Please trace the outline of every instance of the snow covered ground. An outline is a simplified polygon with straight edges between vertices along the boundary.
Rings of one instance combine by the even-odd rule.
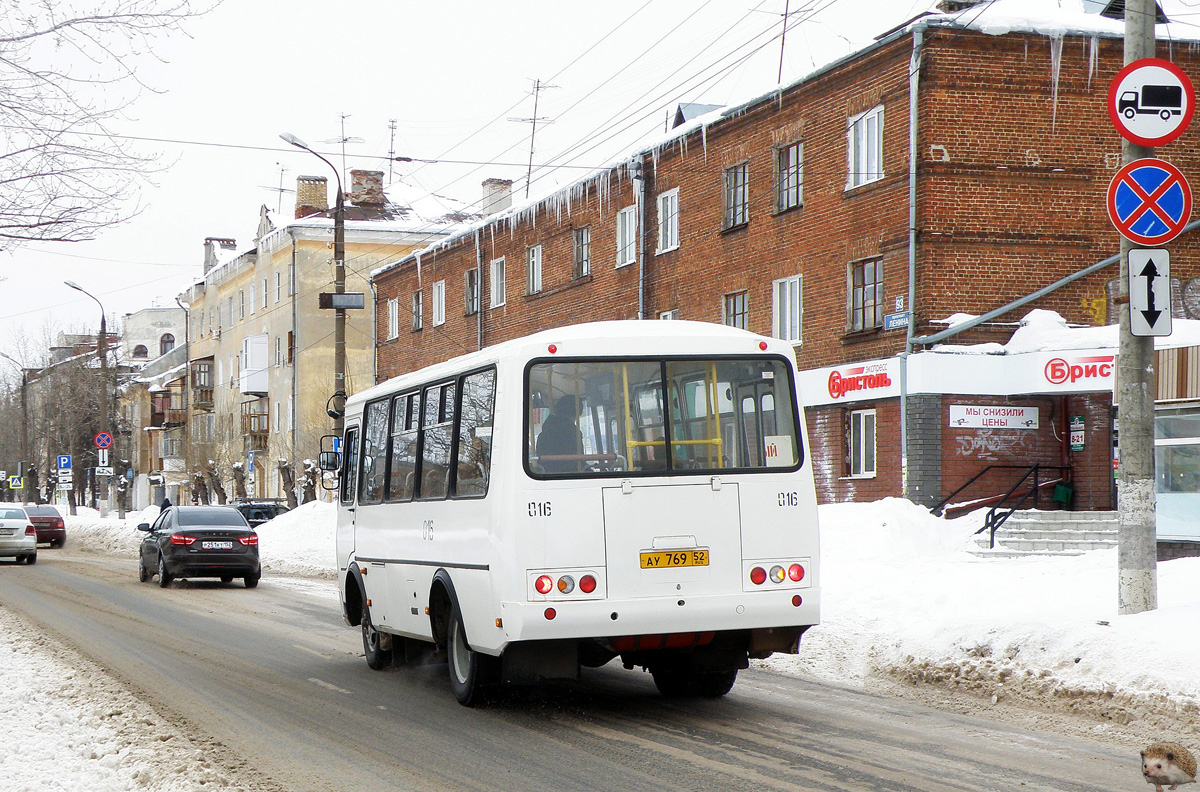
[[[1092,735],[1102,739],[1138,733],[1197,744],[1200,689],[1200,558],[1175,560],[1158,565],[1159,610],[1121,617],[1116,611],[1116,550],[1102,550],[1075,557],[980,558],[967,553],[982,514],[946,521],[905,500],[889,499],[874,503],[821,506],[823,623],[804,636],[799,656],[775,656],[759,664],[773,671],[866,687],[886,684],[893,690],[962,691],[982,708],[1023,706],[1048,718],[1070,712],[1090,717]],[[175,740],[160,717],[102,675],[0,607],[0,721],[19,750],[0,752],[0,776],[5,792],[75,788],[94,790],[208,790],[227,782],[216,768],[183,775],[175,771],[197,746],[176,744],[169,760],[162,758],[161,740]],[[260,551],[267,575],[284,576],[334,599],[334,506],[311,502],[260,527]],[[133,525],[154,519],[156,507],[122,521],[85,510],[68,520],[68,550],[89,548],[130,558],[132,564],[141,535]],[[27,670],[48,664],[57,672],[32,675]]]

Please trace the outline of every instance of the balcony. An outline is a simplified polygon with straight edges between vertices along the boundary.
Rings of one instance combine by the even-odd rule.
[[[192,388],[192,402],[194,407],[200,410],[211,411],[214,407],[214,389],[210,387],[205,388],[197,387]]]
[[[269,402],[265,399],[257,399],[252,401],[246,402],[241,405],[241,425],[246,451],[266,451],[270,427]]]

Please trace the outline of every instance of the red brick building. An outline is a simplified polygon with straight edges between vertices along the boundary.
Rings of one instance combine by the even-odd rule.
[[[961,313],[980,315],[1023,297],[1116,253],[1120,242],[1105,213],[1106,188],[1120,162],[1120,139],[1104,111],[1107,86],[1122,65],[1121,21],[1090,14],[1078,32],[1058,29],[1047,35],[1019,23],[1000,35],[972,9],[955,14],[927,16],[879,37],[875,44],[798,81],[743,104],[695,118],[632,154],[626,162],[536,202],[508,209],[375,273],[378,377],[382,379],[485,345],[549,327],[589,320],[679,318],[732,324],[793,341],[804,379],[821,384],[804,390],[820,497],[827,502],[903,495],[933,505],[989,464],[1061,466],[1075,484],[1075,508],[1111,507],[1111,389],[1080,382],[1065,389],[1032,377],[1020,392],[908,371],[923,338],[946,328],[945,318]],[[954,343],[1005,342],[1030,309],[1053,310],[1075,326],[1112,323],[1115,265],[1088,275],[955,338]],[[951,407],[1005,405],[1035,408],[1036,429],[953,428]],[[1172,244],[1172,273],[1182,286],[1200,274],[1197,240],[1187,234]],[[1189,173],[1200,173],[1195,128],[1158,153]],[[1200,75],[1200,52],[1162,41],[1159,54]],[[1065,434],[1070,416],[1085,416],[1086,450],[1071,451]],[[962,499],[1008,487],[986,477]],[[829,380],[854,381],[831,398]]]

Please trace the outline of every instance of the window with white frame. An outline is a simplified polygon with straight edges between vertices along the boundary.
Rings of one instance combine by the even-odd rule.
[[[432,299],[433,321],[433,326],[439,326],[445,323],[445,281],[441,280],[434,283],[432,287]]]
[[[387,339],[389,340],[397,338],[399,334],[398,298],[391,298],[387,300],[386,314],[387,320]]]
[[[723,229],[730,229],[746,224],[749,220],[748,163],[741,163],[725,170],[723,176],[724,181],[723,198]]]
[[[542,290],[542,245],[535,245],[527,248],[526,255],[526,294],[532,295],[538,293]]]
[[[725,295],[723,301],[723,310],[722,321],[726,325],[743,329],[748,329],[748,294],[745,290]]]
[[[249,310],[252,316],[255,312],[256,305],[255,298],[255,286],[252,282],[249,286]]]
[[[243,290],[239,290],[239,320],[244,319],[246,314],[246,296],[244,288]]]
[[[678,320],[678,309],[671,309],[673,310],[663,311],[659,313],[658,318],[661,320]]]
[[[574,278],[583,278],[591,274],[591,261],[590,252],[591,240],[590,227],[575,229],[573,236],[574,240]]]
[[[277,434],[281,432],[282,428],[280,403],[277,399],[275,402],[273,418],[273,431]]]
[[[265,311],[267,309],[269,297],[269,285],[267,277],[263,277],[261,283],[261,309]]]
[[[774,281],[772,286],[773,298],[773,335],[778,338],[795,343],[801,342],[802,318],[802,276],[796,275]]]
[[[294,427],[295,423],[294,396],[289,393],[287,400],[287,431],[292,431]]]
[[[478,313],[480,306],[479,275],[479,270],[475,268],[466,270],[464,274],[464,298],[465,314],[472,315]]]
[[[783,211],[800,206],[803,201],[803,144],[799,141],[777,148],[776,157],[777,187],[777,211]]]
[[[279,303],[281,299],[282,281],[282,274],[279,270],[274,273],[275,287],[275,294],[274,299],[275,303]]]
[[[679,189],[675,188],[659,195],[657,200],[658,216],[658,245],[656,253],[663,253],[679,248]]]
[[[505,260],[503,257],[494,259],[490,262],[490,307],[496,307],[505,305]]]
[[[848,175],[846,189],[850,189],[882,178],[884,174],[882,162],[883,120],[883,106],[881,105],[849,119],[847,148],[848,152]]]
[[[848,457],[851,477],[874,477],[876,473],[876,410],[857,410],[850,412],[849,442]]]
[[[412,306],[411,310],[412,326],[412,331],[418,331],[422,329],[423,323],[423,305],[422,292],[418,290],[412,293]]]
[[[633,263],[636,257],[636,221],[635,206],[629,206],[619,211],[617,215],[616,250],[616,266],[620,267]]]
[[[277,368],[283,366],[283,358],[282,335],[275,335],[275,365]]]

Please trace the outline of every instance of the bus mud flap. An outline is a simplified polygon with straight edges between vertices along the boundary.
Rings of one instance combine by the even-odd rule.
[[[579,680],[579,666],[577,645],[574,640],[552,640],[548,641],[528,641],[509,644],[502,657],[502,681],[506,684],[531,684],[554,680]]]

